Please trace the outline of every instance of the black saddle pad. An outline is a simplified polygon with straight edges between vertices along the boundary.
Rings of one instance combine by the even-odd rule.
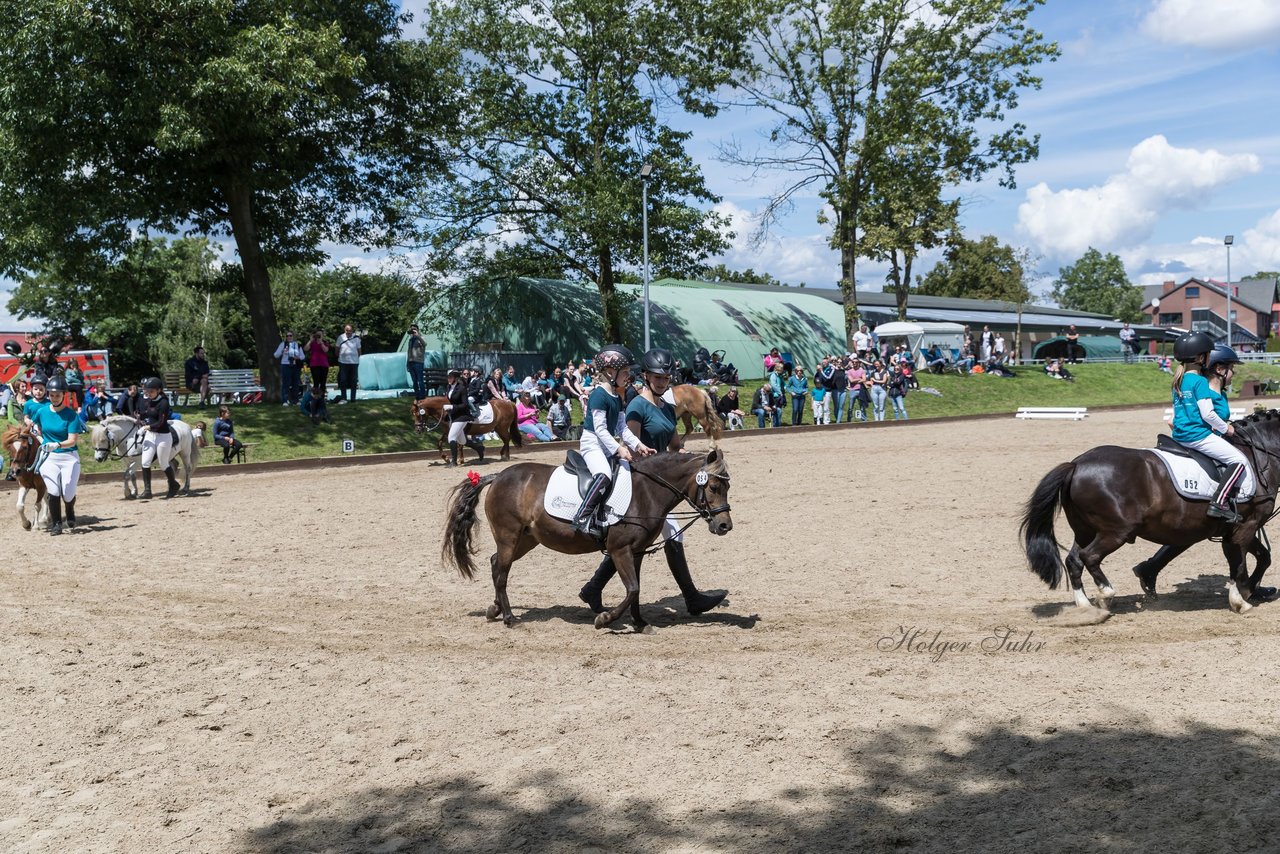
[[[1197,462],[1209,477],[1220,484],[1228,467],[1207,455],[1184,446],[1174,440],[1167,434],[1158,434],[1156,445],[1157,449],[1177,455],[1187,457]]]

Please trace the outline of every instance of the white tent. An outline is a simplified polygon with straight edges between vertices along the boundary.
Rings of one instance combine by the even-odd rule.
[[[954,351],[953,356],[958,355],[963,342],[964,326],[956,323],[938,322],[929,322],[896,321],[880,324],[874,329],[881,342],[896,339],[903,339],[914,356],[918,368],[924,366],[921,351],[937,344],[946,351]]]

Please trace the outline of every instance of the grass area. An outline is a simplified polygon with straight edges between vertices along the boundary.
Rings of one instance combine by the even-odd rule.
[[[1094,406],[1169,402],[1171,378],[1150,364],[1084,364],[1071,367],[1077,381],[1071,383],[1050,379],[1036,366],[1027,366],[1013,380],[983,375],[964,376],[920,374],[920,385],[937,389],[941,397],[914,390],[905,399],[911,419],[993,413],[1013,413],[1018,406]],[[357,455],[434,449],[435,436],[417,435],[412,428],[407,398],[328,406],[333,425],[312,426],[296,406],[262,405],[235,406],[232,411],[238,437],[246,443],[258,443],[249,450],[248,460],[256,462],[341,455],[342,439],[353,439]],[[1237,378],[1236,388],[1251,380],[1280,380],[1280,365],[1243,365]],[[87,435],[81,441],[81,461],[86,472],[119,470],[119,462],[94,463]],[[184,420],[191,424],[203,420],[210,426],[216,416],[215,408],[178,406]],[[202,465],[220,465],[221,449],[212,446],[202,451]],[[740,385],[741,407],[746,410],[759,380]],[[574,424],[581,424],[582,412],[575,403]],[[812,411],[806,406],[805,423],[812,423]],[[789,422],[789,406],[783,422]]]

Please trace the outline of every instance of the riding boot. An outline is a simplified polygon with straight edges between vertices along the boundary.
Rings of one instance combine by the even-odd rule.
[[[172,463],[164,469],[168,484],[168,490],[164,498],[169,499],[177,495],[180,490],[181,486],[176,478]]]
[[[140,499],[152,499],[152,469],[143,467],[142,472],[144,489]]]
[[[62,513],[61,498],[50,495],[46,495],[46,499],[48,512],[49,530],[50,534],[57,535],[62,533]]]
[[[68,500],[64,499],[66,526],[69,529],[76,527],[75,504],[76,498]]]
[[[1209,517],[1220,519],[1229,524],[1239,523],[1242,518],[1234,508],[1234,498],[1246,465],[1242,463],[1236,463],[1228,471],[1207,511]]]
[[[617,573],[612,557],[607,554],[591,578],[581,589],[579,593],[579,598],[590,607],[593,613],[599,614],[605,610],[602,601],[602,592],[607,583]]]
[[[572,523],[574,530],[598,538],[603,534],[603,527],[597,517],[597,512],[609,482],[608,476],[597,474],[592,477],[581,506],[575,514]]]
[[[685,555],[683,543],[671,540],[664,543],[664,552],[671,572],[684,598],[687,610],[692,615],[699,615],[717,606],[727,596],[726,592],[705,593],[698,591],[692,579]]]
[[[478,456],[478,461],[483,461],[485,457],[485,447],[483,441],[476,437],[471,437],[466,441],[467,446],[473,449]]]
[[[448,466],[453,467],[457,465],[458,461],[459,446],[456,441],[451,441],[449,444],[451,458]]]

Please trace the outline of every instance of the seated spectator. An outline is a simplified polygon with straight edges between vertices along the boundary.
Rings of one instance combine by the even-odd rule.
[[[1052,378],[1073,381],[1074,377],[1062,364],[1059,359],[1051,359],[1046,362],[1044,369],[1046,374]]]
[[[764,366],[766,374],[774,370],[774,364],[782,364],[783,361],[778,347],[773,347],[770,351],[764,358]]]
[[[312,424],[317,425],[322,422],[326,424],[332,424],[327,412],[327,405],[323,389],[308,383],[305,388],[299,406],[301,411],[310,418]]]
[[[505,373],[500,375],[504,391],[507,399],[513,402],[517,401],[522,388],[521,382],[515,377],[515,370],[513,365],[509,365]]]
[[[750,404],[752,413],[758,417],[758,428],[764,428],[767,418],[773,427],[781,427],[781,409],[776,399],[773,388],[768,382],[757,389]]]
[[[926,351],[925,356],[928,370],[933,373],[938,374],[944,373],[946,366],[947,358],[942,354],[940,346],[936,343]]]
[[[1014,378],[1016,375],[1005,362],[1004,353],[994,355],[984,364],[984,372],[990,374],[1006,378]]]
[[[214,422],[213,426],[214,444],[223,449],[223,464],[229,464],[234,456],[238,455],[243,446],[235,434],[234,426],[228,406],[221,406],[218,411],[218,417]]]
[[[136,382],[128,385],[126,389],[120,393],[114,404],[114,409],[117,414],[135,417],[142,397]]]
[[[918,390],[920,386],[914,371],[914,367],[910,358],[904,358],[899,361],[898,366],[904,378],[908,388]]]
[[[531,393],[522,390],[516,402],[516,421],[517,427],[523,434],[532,438],[537,441],[546,442],[553,441],[555,437],[548,426],[538,422],[539,409],[533,404]]]
[[[90,420],[100,421],[110,414],[110,400],[98,394],[97,386],[90,386],[85,392],[81,410],[82,418],[86,423]]]
[[[970,345],[969,338],[967,337],[962,345],[959,359],[956,363],[957,370],[962,373],[971,373],[975,364]]]
[[[1157,361],[1160,370],[1166,373],[1172,373],[1171,366],[1171,360],[1169,356],[1165,355],[1160,357]]]
[[[558,393],[553,393],[551,399],[552,401],[547,414],[547,424],[552,434],[557,440],[568,440],[568,431],[572,424],[572,414],[570,398]]]
[[[717,401],[716,408],[718,414],[731,430],[741,429],[744,425],[744,414],[740,407],[739,395],[737,387],[730,387],[723,397]]]

